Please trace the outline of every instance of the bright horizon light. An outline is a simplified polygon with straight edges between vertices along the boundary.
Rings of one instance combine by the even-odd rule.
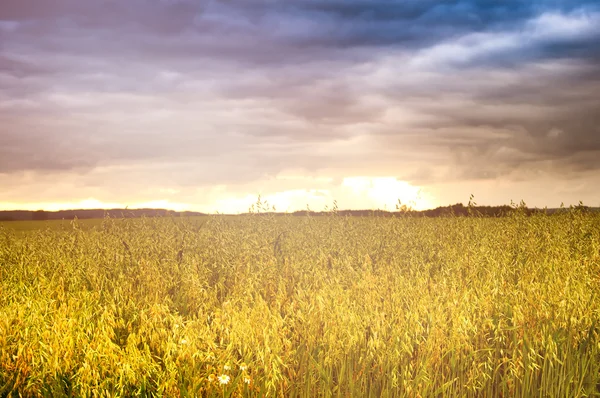
[[[277,212],[291,212],[309,209],[316,211],[321,211],[332,208],[335,202],[340,210],[356,210],[377,209],[394,211],[399,200],[404,204],[411,206],[419,211],[438,206],[433,199],[423,194],[421,188],[399,180],[393,177],[345,177],[339,185],[334,185],[329,188],[309,189],[294,189],[265,194],[257,194],[229,195],[225,189],[221,189],[211,204],[194,206],[193,204],[174,202],[164,199],[142,202],[106,202],[93,198],[88,198],[80,201],[64,202],[10,203],[0,203],[0,210],[25,210],[34,211],[38,210],[53,211],[83,209],[102,209],[123,208],[136,209],[145,208],[164,209],[178,211],[195,211],[209,213],[238,214],[248,212],[252,205],[256,204],[259,197],[268,204],[269,208],[275,207]],[[325,179],[330,184],[332,179]],[[294,178],[286,177],[286,179],[294,180]]]

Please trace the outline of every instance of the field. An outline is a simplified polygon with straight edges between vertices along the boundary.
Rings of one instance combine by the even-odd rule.
[[[39,228],[13,228],[9,222],[0,227],[0,396],[248,396],[433,397],[450,396],[473,397],[579,397],[600,395],[600,214],[571,209],[561,214],[527,216],[519,210],[506,217],[387,218],[369,217],[282,217],[254,215],[228,218],[217,216],[198,220],[179,218],[106,219],[92,223],[37,224]]]
[[[68,230],[72,229],[73,221],[67,220],[32,221],[0,221],[0,227],[13,232],[22,233],[28,233],[46,229],[59,230]],[[88,219],[84,220],[76,221],[79,229],[86,230],[100,226],[103,220],[99,219]]]

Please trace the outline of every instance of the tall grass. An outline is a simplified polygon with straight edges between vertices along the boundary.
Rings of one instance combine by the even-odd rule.
[[[573,210],[559,215],[526,215],[518,211],[505,218],[347,218],[334,215],[323,217],[279,217],[254,215],[236,218],[213,217],[201,224],[184,219],[106,219],[95,229],[81,230],[75,221],[68,230],[43,230],[21,235],[0,228],[0,396],[213,396],[470,397],[575,397],[600,396],[600,215]]]

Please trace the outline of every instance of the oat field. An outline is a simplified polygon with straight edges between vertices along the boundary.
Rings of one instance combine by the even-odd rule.
[[[529,216],[518,210],[503,218],[464,217],[424,218],[400,216],[394,218],[325,216],[305,217],[252,215],[226,218],[218,216],[197,220],[180,218],[106,219],[89,229],[75,222],[59,229],[42,228],[23,233],[6,226],[0,227],[0,396],[111,396],[217,397],[240,396],[297,397],[571,397],[600,396],[600,214],[572,209],[552,216],[540,214]]]

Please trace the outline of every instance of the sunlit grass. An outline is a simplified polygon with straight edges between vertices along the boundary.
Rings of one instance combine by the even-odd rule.
[[[596,396],[600,394],[600,215],[573,210],[560,215],[527,217],[518,211],[506,218],[377,218],[248,216],[235,218],[213,217],[202,222],[182,219],[151,219],[105,220],[89,229],[76,222],[62,228],[44,228],[24,234],[0,227],[0,396],[287,396],[424,397],[453,396]]]

